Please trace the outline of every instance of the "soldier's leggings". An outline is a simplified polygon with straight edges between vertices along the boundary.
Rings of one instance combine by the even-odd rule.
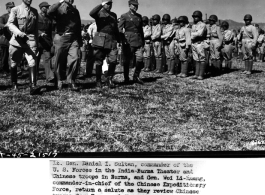
[[[145,43],[143,57],[149,59],[151,55],[151,48],[150,43]]]
[[[79,45],[75,36],[76,35],[64,35],[60,36],[59,34],[56,34],[54,38],[54,43],[56,52],[55,59],[55,73],[58,81],[64,80],[66,74],[67,78],[67,82],[69,83],[73,83],[77,75],[78,70],[80,65],[79,54]]]
[[[8,50],[9,50],[8,46],[0,46],[1,53],[0,56],[1,65],[0,70],[8,71],[9,69],[9,54]]]
[[[141,47],[132,47],[128,44],[127,44],[123,46],[124,58],[124,77],[127,78],[129,77],[129,68],[130,62],[134,57],[135,55],[136,59],[136,63],[139,64],[143,62],[143,48]]]
[[[11,67],[16,67],[20,64],[23,57],[23,54],[25,54],[25,57],[28,63],[29,67],[34,67],[36,64],[36,60],[37,58],[36,53],[37,49],[36,47],[28,48],[24,48],[18,47],[11,45],[9,47],[10,60],[11,62]]]
[[[162,50],[161,46],[161,42],[157,41],[152,43],[154,44],[153,45],[155,58],[162,58],[162,57],[161,48]]]

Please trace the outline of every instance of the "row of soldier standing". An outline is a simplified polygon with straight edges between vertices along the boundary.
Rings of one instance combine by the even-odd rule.
[[[103,61],[106,59],[109,66],[107,74],[107,83],[110,88],[116,87],[113,81],[118,55],[118,50],[117,46],[121,45],[123,53],[124,83],[130,83],[129,72],[130,62],[136,59],[133,81],[143,85],[143,81],[140,77],[141,70],[148,71],[155,69],[157,73],[164,72],[166,63],[169,76],[175,73],[176,64],[181,64],[181,73],[176,76],[181,77],[187,77],[190,63],[192,60],[195,68],[194,74],[191,78],[200,80],[204,79],[209,59],[211,60],[212,74],[219,74],[222,65],[220,57],[222,55],[225,60],[226,67],[231,67],[233,33],[228,28],[228,22],[222,22],[223,33],[217,24],[217,16],[213,15],[209,18],[210,24],[206,25],[202,20],[202,13],[199,11],[195,11],[192,16],[194,20],[191,27],[187,16],[181,16],[170,25],[171,18],[167,13],[162,18],[164,26],[160,24],[160,15],[154,15],[152,19],[152,25],[148,26],[148,17],[143,17],[137,13],[139,4],[137,0],[128,0],[129,11],[121,16],[119,23],[115,13],[111,12],[113,2],[110,0],[103,0],[101,4],[97,6],[90,12],[90,16],[94,18],[97,26],[97,32],[90,42],[93,48],[93,59],[96,70],[96,79],[97,87],[102,88],[101,78]],[[40,60],[40,56],[44,55],[44,63],[46,78],[48,80],[55,80],[59,90],[62,89],[62,81],[66,79],[70,89],[75,91],[78,90],[75,81],[80,63],[80,59],[79,52],[82,45],[81,25],[81,21],[79,13],[77,9],[73,4],[74,0],[61,0],[57,3],[51,6],[46,2],[39,4],[42,13],[38,14],[36,9],[30,7],[32,0],[22,0],[22,4],[15,7],[9,3],[10,13],[8,20],[4,25],[7,27],[6,34],[10,33],[9,49],[11,64],[11,79],[13,89],[17,90],[17,67],[21,60],[24,54],[29,66],[30,86],[30,94],[38,93],[36,84],[37,80],[38,66]],[[252,17],[247,14],[244,19],[246,24],[240,31],[239,38],[242,43],[242,51],[244,55],[245,67],[244,73],[250,74],[253,66],[253,52],[256,47],[258,34],[256,28],[251,25]],[[51,46],[54,45],[55,55],[55,68],[53,72],[51,68]],[[52,19],[56,21],[56,33],[52,41]],[[151,63],[151,51],[155,57],[155,63]]]

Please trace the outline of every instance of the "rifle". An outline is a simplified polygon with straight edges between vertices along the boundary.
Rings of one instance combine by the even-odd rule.
[[[150,63],[151,71],[154,71],[155,69],[155,58],[153,45],[152,38],[150,41]],[[153,25],[150,21],[151,33],[151,37],[152,35]]]
[[[162,62],[162,69],[161,67],[162,71],[162,72],[166,72],[166,67],[167,69],[166,64],[166,58],[165,47],[164,40],[161,40],[161,48],[162,60],[161,64]],[[163,30],[164,26],[163,25],[161,30],[163,34]]]

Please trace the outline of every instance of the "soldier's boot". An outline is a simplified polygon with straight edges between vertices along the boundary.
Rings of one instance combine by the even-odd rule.
[[[156,65],[155,60],[153,60],[152,56],[150,59],[150,71],[155,71],[156,69]]]
[[[228,60],[227,63],[228,63],[227,67],[228,65],[228,71],[231,71],[232,67],[232,60]]]
[[[246,61],[245,59],[244,64],[245,64],[245,68],[243,72],[242,73],[242,74],[246,74],[248,71],[249,64],[247,59]]]
[[[228,67],[229,61],[225,59],[224,62],[225,66],[224,67],[225,72],[228,72]]]
[[[182,72],[181,78],[186,78],[188,75],[188,62],[186,61],[182,62],[180,63],[182,63],[181,66],[181,74]]]
[[[156,69],[155,73],[162,73],[162,59],[160,58],[156,58]]]
[[[143,71],[145,72],[147,68],[147,58],[144,58],[144,66]]]
[[[178,57],[175,57],[175,61],[174,64],[176,77],[180,77],[182,75],[181,70],[181,63]]]
[[[247,70],[246,75],[251,75],[252,74],[253,64],[253,60],[249,60],[248,63],[248,72]]]
[[[143,85],[144,83],[140,78],[141,68],[142,70],[142,63],[144,62],[136,62],[136,66],[135,71],[133,77],[133,81],[136,83]]]
[[[205,62],[201,62],[200,65],[200,69],[199,73],[198,80],[203,80],[205,75],[205,72],[207,64]]]
[[[168,75],[174,75],[175,69],[175,60],[170,59],[169,62],[170,60],[169,64],[170,63]]]
[[[18,91],[17,82],[17,66],[13,67],[11,67],[11,77],[12,89],[16,91],[17,89]]]
[[[199,77],[200,69],[200,62],[196,61],[195,62],[195,75],[192,76],[191,79],[197,79]]]
[[[170,65],[170,59],[166,59],[166,63],[164,65],[163,70],[162,68],[163,74],[168,74],[169,73]]]
[[[109,64],[109,66],[107,80],[108,87],[111,89],[116,87],[113,81],[114,73],[115,75],[116,64]]]
[[[102,87],[102,83],[101,79],[102,73],[102,66],[98,65],[96,65],[96,87],[97,89],[101,89]]]
[[[30,67],[28,68],[29,72],[30,86],[30,95],[34,95],[38,94],[39,90],[39,88],[37,86],[37,67],[36,65],[32,67]]]
[[[212,60],[211,63],[211,74],[212,76],[216,76],[217,71],[216,70],[216,60]]]
[[[130,80],[129,75],[129,69],[130,71],[129,67],[129,63],[128,62],[124,62],[123,64],[124,74],[124,82],[125,84],[129,84]]]
[[[264,62],[264,54],[260,54],[260,61],[263,62]]]
[[[215,74],[220,75],[221,75],[222,71],[222,63],[220,59],[218,60],[216,60],[216,69],[217,73]]]
[[[146,61],[146,67],[145,72],[150,72],[151,71],[151,67],[150,58],[147,58]]]

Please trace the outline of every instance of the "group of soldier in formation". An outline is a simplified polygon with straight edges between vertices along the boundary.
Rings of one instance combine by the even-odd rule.
[[[193,69],[193,75],[189,78],[203,80],[208,72],[215,76],[221,74],[223,61],[226,70],[231,69],[234,50],[241,53],[245,66],[244,74],[251,74],[253,67],[253,60],[259,52],[259,57],[263,62],[264,34],[263,30],[251,24],[252,16],[248,14],[244,17],[245,24],[239,31],[229,30],[229,23],[225,21],[218,25],[218,17],[212,14],[207,22],[203,21],[202,11],[194,11],[192,15],[193,20],[191,25],[186,15],[171,20],[170,14],[165,14],[162,18],[157,14],[149,18],[136,13],[139,5],[138,0],[128,0],[129,10],[118,19],[116,14],[111,11],[113,4],[112,0],[103,0],[100,4],[90,11],[90,15],[96,21],[89,26],[82,26],[79,11],[73,4],[75,0],[61,0],[57,3],[50,5],[46,2],[39,3],[40,13],[31,6],[32,0],[22,0],[22,4],[17,6],[12,1],[6,4],[7,13],[0,17],[2,62],[3,68],[10,70],[12,90],[18,90],[17,81],[17,67],[21,64],[22,58],[26,59],[28,65],[30,85],[30,95],[38,94],[37,80],[40,61],[42,56],[45,70],[46,81],[54,83],[58,90],[62,89],[63,80],[66,80],[70,89],[74,91],[79,90],[75,82],[81,62],[81,53],[86,61],[86,74],[91,76],[91,70],[95,67],[96,83],[97,88],[102,88],[102,66],[105,60],[108,65],[108,70],[106,74],[108,88],[116,88],[113,80],[117,63],[122,64],[125,85],[130,83],[129,72],[131,66],[135,67],[133,77],[134,83],[145,84],[140,77],[141,71],[160,73],[175,75],[180,78],[186,78]],[[54,57],[54,63],[51,62]]]

